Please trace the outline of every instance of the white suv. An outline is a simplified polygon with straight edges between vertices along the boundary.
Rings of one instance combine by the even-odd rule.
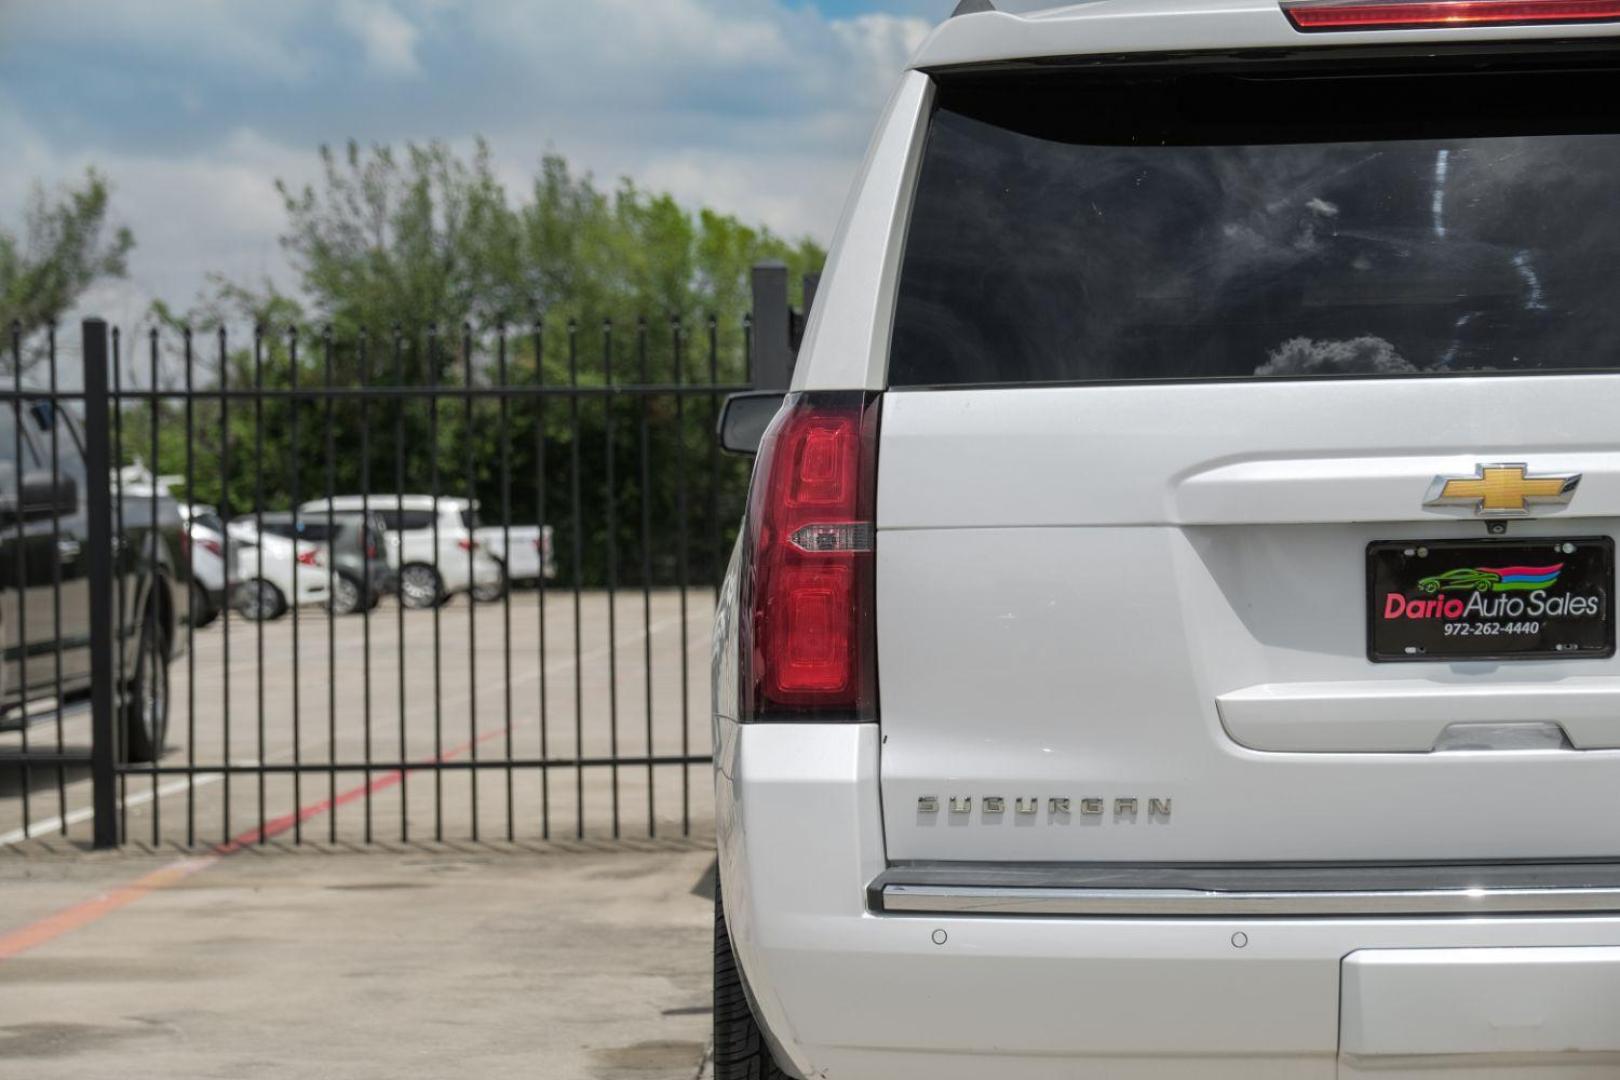
[[[1620,3],[1615,0],[1105,0],[1013,15],[970,0],[922,46],[883,117],[822,281],[789,396],[760,444],[745,525],[721,597],[715,640],[714,714],[721,901],[716,930],[716,1076],[878,1079],[1620,1076],[1620,661],[1615,660],[1614,541],[1620,518]]]
[[[503,576],[500,564],[489,556],[473,533],[477,526],[476,505],[463,498],[414,494],[373,494],[340,496],[306,502],[299,508],[302,514],[313,517],[325,513],[329,506],[333,512],[362,512],[368,510],[382,518],[386,532],[386,555],[390,568],[396,571],[401,602],[408,608],[434,607],[457,593],[468,592],[476,586],[501,586]]]

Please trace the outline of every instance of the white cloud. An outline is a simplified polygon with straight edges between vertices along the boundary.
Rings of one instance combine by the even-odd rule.
[[[383,0],[341,0],[337,8],[338,22],[349,30],[362,45],[369,68],[382,76],[405,76],[418,74],[420,70],[415,51],[419,31],[414,24]]]
[[[297,285],[277,240],[286,220],[274,179],[299,185],[318,176],[317,144],[443,139],[464,150],[479,133],[489,138],[499,176],[520,196],[542,154],[553,148],[609,185],[623,174],[649,190],[667,190],[692,208],[705,204],[789,235],[828,239],[876,116],[904,61],[929,28],[922,19],[870,14],[838,21],[780,0],[363,0],[226,3],[221,0],[62,0],[74,17],[43,18],[41,3],[22,21],[0,12],[0,38],[39,57],[33,86],[0,63],[0,139],[9,160],[0,174],[0,222],[14,223],[33,177],[52,185],[73,179],[93,163],[113,180],[115,214],[137,234],[129,284],[106,291],[107,315],[123,319],[157,296],[185,305],[201,290],[207,270],[250,281],[272,276],[284,289]],[[96,23],[92,52],[74,35],[84,22]]]

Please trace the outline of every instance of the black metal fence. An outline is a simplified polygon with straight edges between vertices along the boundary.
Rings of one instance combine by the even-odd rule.
[[[82,371],[60,360],[54,331],[32,340],[13,330],[0,446],[0,845],[46,835],[229,849],[276,840],[341,842],[691,835],[709,820],[709,620],[746,491],[748,462],[720,455],[713,432],[725,394],[751,388],[752,324],[670,318],[625,324],[536,321],[524,327],[258,328],[237,338],[222,328],[155,327],[130,339],[95,319],[82,324]]]

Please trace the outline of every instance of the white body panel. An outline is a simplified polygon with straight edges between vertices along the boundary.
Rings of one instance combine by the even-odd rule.
[[[230,522],[227,529],[231,539],[255,545],[248,550],[234,544],[228,547],[237,570],[237,580],[241,582],[264,580],[274,586],[289,605],[300,606],[323,603],[327,600],[329,577],[324,555],[319,546],[302,540],[296,541],[272,533],[259,531],[249,518]],[[314,565],[306,565],[296,562],[299,555],[315,559]]]
[[[188,504],[179,504],[179,511],[183,525],[191,538],[190,559],[192,575],[203,588],[214,594],[222,593],[239,580],[232,565],[235,560],[223,534],[197,520],[199,515],[216,513],[211,507],[195,507]]]
[[[533,581],[555,577],[556,571],[552,543],[552,530],[550,526],[526,525],[522,526],[481,526],[473,531],[482,551],[504,564],[509,579],[513,581]]]
[[[1292,29],[1276,0],[1117,0],[1093,0],[1020,16],[1001,12],[977,13],[947,20],[922,45],[910,63],[913,68],[925,70],[1005,60],[1157,52],[1215,51],[1326,46],[1425,44],[1447,45],[1473,42],[1580,39],[1615,35],[1613,25],[1512,26],[1347,32],[1304,36]]]
[[[1620,1009],[1620,918],[1418,919],[1079,919],[872,915],[863,890],[884,864],[884,834],[874,782],[882,736],[875,725],[743,725],[717,724],[717,805],[721,874],[733,940],[763,1020],[798,1074],[862,1080],[1048,1080],[1324,1078],[1362,1074],[1339,1071],[1341,980],[1348,980],[1346,1037],[1367,1052],[1355,1060],[1385,1077],[1399,1038],[1427,1033],[1427,1047],[1481,1031],[1473,1017],[1500,1017],[1517,1004],[1520,1031],[1475,1044],[1467,1065],[1494,1072],[1430,1071],[1438,1076],[1613,1076],[1613,1057],[1597,1059],[1599,1071],[1535,1073],[1513,1047],[1536,1048],[1560,1033],[1578,1032],[1591,1052],[1615,1032],[1593,1022]],[[1404,957],[1412,951],[1428,966],[1425,985],[1368,973],[1367,960]],[[1444,995],[1484,986],[1456,1003],[1496,1000],[1499,1012],[1467,1013]],[[1519,953],[1544,965],[1561,959],[1577,968],[1518,965]]]
[[[1366,659],[1365,546],[1373,540],[1483,536],[1481,524],[1422,509],[1423,495],[1436,473],[1469,472],[1480,454],[1586,472],[1580,494],[1564,512],[1513,525],[1513,536],[1614,535],[1620,524],[1620,464],[1608,418],[1620,414],[1620,378],[1514,378],[1515,411],[1492,409],[1503,379],[1451,379],[1442,391],[1457,409],[1436,415],[1421,381],[889,392],[884,399],[878,509],[878,619],[888,851],[891,859],[1096,860],[1549,858],[1620,855],[1620,753],[1620,660],[1374,665]],[[927,795],[1173,799],[1170,820],[1034,822],[978,813],[955,823],[915,811]],[[1508,752],[1426,755],[1450,724],[1491,721],[1556,722],[1584,753]],[[1327,751],[1387,751],[1355,759]]]

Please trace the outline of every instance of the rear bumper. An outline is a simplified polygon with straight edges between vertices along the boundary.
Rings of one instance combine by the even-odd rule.
[[[1556,1042],[1561,1064],[1613,1070],[1620,1061],[1620,1027],[1603,1020],[1620,1012],[1620,917],[1604,914],[1345,917],[1096,917],[874,912],[867,890],[885,873],[877,769],[880,736],[875,726],[739,726],[721,721],[717,734],[717,803],[722,877],[732,938],[762,1020],[794,1072],[851,1078],[1272,1077],[1397,1076],[1414,1062],[1429,1070],[1537,1065]],[[1431,1011],[1415,1029],[1401,1026],[1417,1000]]]

